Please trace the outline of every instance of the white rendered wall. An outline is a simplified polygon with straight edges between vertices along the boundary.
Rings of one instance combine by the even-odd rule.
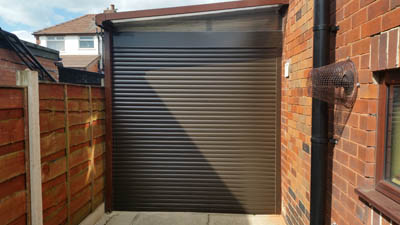
[[[41,46],[46,47],[47,47],[47,38],[44,36],[39,36],[40,44]]]
[[[99,49],[99,44],[97,36],[94,36],[94,48],[89,49],[83,48],[79,48],[79,36],[75,36],[69,35],[68,36],[64,36],[65,47],[65,51],[60,51],[60,55],[98,55],[100,54]],[[46,47],[47,47],[47,37],[45,36],[41,36],[39,37],[40,41],[40,45]],[[100,43],[100,51],[102,50],[101,47],[101,40]]]

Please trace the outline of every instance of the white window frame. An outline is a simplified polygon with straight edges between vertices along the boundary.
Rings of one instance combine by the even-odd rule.
[[[79,49],[95,49],[94,36],[79,36]],[[92,41],[93,45],[93,47],[86,48],[82,47],[81,46],[81,41],[83,42],[87,42]]]
[[[65,51],[65,40],[64,36],[47,36],[46,38],[47,44],[46,42],[46,47],[57,50],[58,51]],[[61,43],[62,41],[62,49],[56,49],[49,46],[49,43],[57,43],[55,42],[59,42]]]

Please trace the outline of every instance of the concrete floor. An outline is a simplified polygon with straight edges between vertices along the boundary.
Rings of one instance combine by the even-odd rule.
[[[104,215],[95,225],[284,225],[283,218],[279,215],[251,215],[229,214],[219,214],[197,213],[188,213],[184,212],[182,213],[170,212],[112,212],[114,213]]]

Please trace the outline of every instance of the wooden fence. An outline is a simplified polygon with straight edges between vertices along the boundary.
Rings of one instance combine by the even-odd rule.
[[[103,202],[104,176],[104,151],[105,147],[104,138],[105,133],[104,120],[104,95],[103,88],[72,85],[39,84],[40,110],[41,154],[42,169],[43,215],[44,224],[78,224],[99,205]]]
[[[104,201],[104,197],[105,133],[104,90],[100,87],[73,85],[41,83],[39,87],[40,117],[40,146],[42,190],[43,224],[55,225],[62,224],[78,224]],[[36,207],[30,204],[29,154],[26,98],[27,94],[26,88],[0,87],[0,224],[4,225],[13,224],[30,224],[31,207]]]

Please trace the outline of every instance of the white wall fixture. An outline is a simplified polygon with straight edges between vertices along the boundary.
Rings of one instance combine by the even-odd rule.
[[[288,61],[290,60],[286,61],[284,68],[284,74],[285,78],[288,78],[289,77],[290,69],[290,61]]]

